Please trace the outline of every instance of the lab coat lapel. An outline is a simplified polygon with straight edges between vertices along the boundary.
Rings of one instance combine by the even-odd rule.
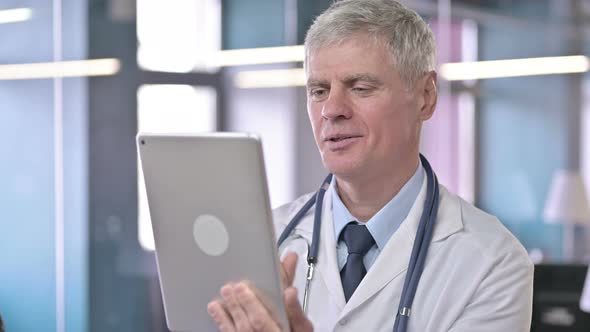
[[[322,211],[321,230],[320,245],[316,270],[333,301],[338,307],[338,311],[342,309],[346,303],[341,282],[337,261],[336,246],[332,216],[332,197],[328,192],[325,196]]]
[[[431,242],[438,242],[444,240],[449,236],[463,229],[463,225],[461,209],[461,199],[454,195],[449,193],[445,186],[439,185],[439,205],[434,233]],[[412,239],[414,239],[416,233],[419,225],[419,219],[414,223],[410,223],[409,226],[411,227],[410,231],[412,235]],[[422,210],[421,208],[418,218],[421,216]],[[424,203],[422,201],[421,206],[422,207]]]
[[[426,178],[419,194],[407,217],[396,232],[392,236],[351,297],[341,313],[341,317],[343,317],[380,291],[391,281],[401,276],[405,276],[414,242],[415,237],[422,213],[426,194]],[[440,186],[440,201],[438,214],[432,242],[443,240],[452,234],[462,229],[462,225],[459,200],[448,194],[444,187]],[[398,303],[394,303],[392,309],[393,313],[397,308]],[[399,280],[400,285],[403,285],[403,280]]]

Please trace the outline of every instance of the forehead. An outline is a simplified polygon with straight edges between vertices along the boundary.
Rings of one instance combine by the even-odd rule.
[[[366,73],[383,74],[394,70],[393,59],[385,43],[378,39],[365,34],[361,34],[311,50],[307,55],[305,68],[308,78],[319,79],[327,75],[353,75],[361,73]]]

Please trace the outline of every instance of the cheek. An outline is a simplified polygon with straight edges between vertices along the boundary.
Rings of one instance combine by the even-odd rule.
[[[410,139],[413,134],[416,121],[416,117],[411,114],[409,107],[402,105],[396,105],[390,102],[386,104],[375,105],[374,104],[372,110],[366,113],[365,122],[368,127],[373,129],[376,139],[380,140],[379,144],[383,143],[387,145],[401,143]],[[396,106],[391,107],[392,104]]]
[[[317,140],[319,134],[321,130],[321,109],[316,106],[315,107],[309,103],[308,102],[307,108],[307,112],[310,122],[314,136]]]

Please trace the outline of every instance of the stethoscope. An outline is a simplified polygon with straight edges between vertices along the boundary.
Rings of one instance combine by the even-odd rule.
[[[427,181],[427,194],[411,254],[393,330],[395,332],[403,332],[407,330],[408,323],[411,312],[411,308],[420,278],[424,268],[424,264],[432,236],[438,210],[439,200],[438,180],[426,158],[420,154],[421,161],[426,173]],[[303,303],[303,310],[307,313],[310,285],[313,278],[319,250],[321,220],[322,216],[322,208],[324,196],[333,177],[330,173],[323,182],[320,188],[303,206],[296,214],[284,230],[278,240],[278,247],[286,240],[310,209],[315,203],[315,212],[311,246],[308,251],[307,260],[308,265]]]

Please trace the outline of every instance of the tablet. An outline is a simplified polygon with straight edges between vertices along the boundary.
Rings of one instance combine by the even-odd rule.
[[[279,276],[279,264],[268,194],[261,143],[254,135],[222,133],[195,135],[169,135],[140,133],[136,137],[144,178],[155,243],[156,256],[167,324],[171,331],[217,331],[216,325],[206,312],[207,304],[218,295],[221,286],[230,281],[248,280],[260,289],[262,297],[273,309],[273,313],[284,327],[288,328]]]

